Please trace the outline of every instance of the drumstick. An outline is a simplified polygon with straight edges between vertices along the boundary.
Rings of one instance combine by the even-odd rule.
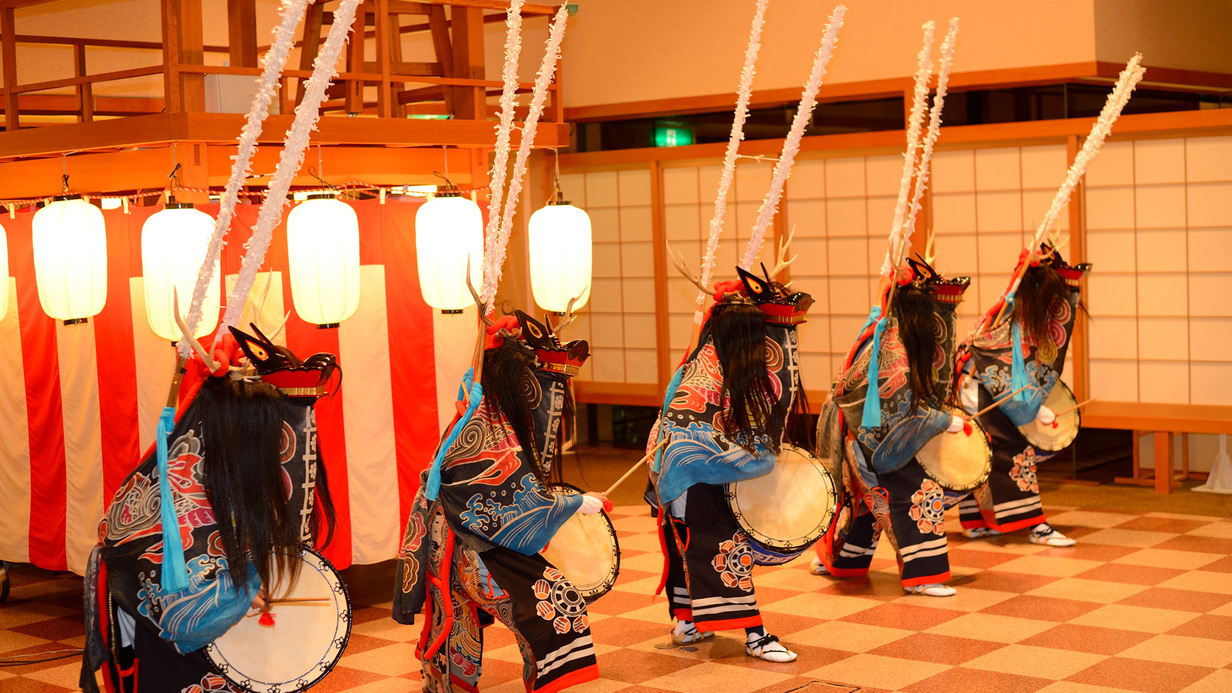
[[[606,490],[602,495],[608,496],[621,484],[625,481],[639,468],[647,461],[652,458],[659,448],[667,444],[668,440],[663,440],[652,448],[649,452],[634,465],[619,479]]]
[[[1031,387],[1029,383],[1011,393],[1004,395],[985,408],[969,416],[963,417],[969,421],[978,417],[998,407],[1008,399],[1021,392]]]
[[[1096,398],[1091,398],[1060,412],[1056,412],[1053,414],[1057,417],[1067,414],[1076,410],[1096,400]]]

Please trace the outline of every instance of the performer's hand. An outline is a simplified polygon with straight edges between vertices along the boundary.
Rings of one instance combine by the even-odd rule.
[[[966,422],[964,418],[952,414],[950,423],[946,431],[948,433],[957,433],[963,430]]]
[[[609,501],[603,494],[596,492],[588,492],[582,496],[582,503],[579,512],[585,515],[591,515],[599,513]]]
[[[270,605],[268,601],[268,592],[263,586],[254,597],[250,609],[255,612],[266,612],[270,609]]]
[[[1047,406],[1041,405],[1036,417],[1039,422],[1044,425],[1050,425],[1055,421],[1056,417],[1055,413],[1049,408]]]

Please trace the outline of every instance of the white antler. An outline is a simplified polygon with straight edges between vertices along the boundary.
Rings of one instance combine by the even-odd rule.
[[[776,276],[794,262],[798,256],[794,256],[787,258],[789,246],[793,239],[796,228],[793,224],[792,229],[787,238],[779,244],[778,253],[778,260],[772,271],[769,274],[768,278],[773,281]]]
[[[698,288],[702,292],[713,297],[715,293],[714,291],[705,287],[700,278],[692,274],[687,268],[682,256],[671,248],[670,244],[668,244],[668,252],[676,268],[681,274]]]
[[[200,357],[210,373],[218,369],[218,365],[206,351],[197,339],[194,338],[180,313],[178,298],[178,289],[173,287],[173,309],[175,320],[181,331],[182,337]]]

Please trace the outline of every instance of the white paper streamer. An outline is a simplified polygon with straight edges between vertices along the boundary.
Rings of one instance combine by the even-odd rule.
[[[817,52],[809,79],[806,84],[791,127],[776,164],[770,188],[763,200],[740,267],[749,270],[761,248],[765,232],[773,218],[781,198],[786,180],[789,176],[804,132],[816,104],[816,97],[822,81],[847,9],[843,4],[833,10],[826,28],[821,46]]]
[[[769,0],[759,0],[752,23],[738,90],[733,124],[726,151],[712,218],[710,222],[708,239],[699,270],[699,282],[702,288],[709,286],[726,208],[726,199],[734,171],[739,145],[744,138],[743,128],[748,115],[748,105],[751,95],[751,87],[755,74],[755,66],[760,46],[760,37],[764,23],[764,15]],[[695,325],[701,326],[703,318],[702,309],[708,294],[700,289],[696,299]]]
[[[252,283],[264,260],[274,229],[282,219],[283,208],[288,204],[286,197],[292,182],[302,163],[311,133],[315,130],[326,91],[336,73],[339,56],[347,41],[357,7],[362,0],[343,0],[335,12],[327,37],[314,63],[313,72],[306,84],[303,98],[295,110],[295,119],[286,134],[282,153],[262,206],[252,236],[245,245],[246,250],[236,284],[227,301],[227,308],[217,334],[222,335],[228,327],[237,324]]]
[[[924,36],[921,50],[918,56],[918,65],[915,79],[912,108],[910,114],[907,135],[907,146],[904,156],[904,167],[886,254],[881,271],[881,276],[888,276],[893,270],[891,257],[901,242],[912,178],[914,173],[921,128],[925,112],[924,108],[932,68],[931,55],[935,26],[934,22],[930,20],[923,25]]]
[[[549,86],[555,74],[568,15],[567,5],[562,3],[552,22],[544,56],[537,74],[527,118],[523,125],[522,136],[504,202],[501,219],[501,227],[492,249],[491,264],[484,264],[484,292],[480,298],[488,308],[489,315],[494,312],[493,298],[501,277],[508,239],[512,229],[512,221],[520,194],[528,157],[532,147]]]
[[[513,0],[507,13],[506,22],[506,35],[503,71],[503,87],[500,102],[500,115],[493,163],[490,173],[490,191],[489,216],[485,231],[485,250],[481,296],[495,295],[495,278],[491,278],[486,269],[493,264],[497,245],[496,241],[501,229],[503,199],[512,127],[516,104],[515,99],[518,82],[518,66],[521,49],[522,6],[524,0]]]
[[[1095,158],[1136,86],[1146,70],[1140,66],[1141,54],[1135,54],[1120,74],[1114,90],[1110,93],[1102,110],[1068,172],[1066,179],[1055,195],[1048,211],[1041,221],[1028,251],[1036,254],[1045,235],[1055,222],[1061,210],[1068,202],[1073,190],[1081,179],[1089,162]]]
[[[910,244],[910,235],[915,226],[916,219],[921,206],[922,197],[927,185],[934,146],[938,136],[944,102],[947,91],[948,81],[958,29],[958,18],[951,18],[946,37],[941,47],[941,60],[938,75],[938,87],[929,116],[927,132],[915,175],[914,192],[909,213],[893,257],[893,267],[898,268]]]
[[[273,31],[273,43],[263,59],[263,71],[241,134],[237,153],[232,156],[233,162],[231,174],[220,200],[220,207],[205,259],[199,272],[185,321],[191,331],[195,330],[201,318],[203,300],[208,286],[214,278],[214,264],[220,254],[238,199],[238,193],[250,171],[251,161],[257,147],[257,140],[263,129],[263,124],[278,88],[278,81],[293,44],[297,27],[304,14],[309,0],[283,0],[280,9],[280,21]],[[179,356],[188,357],[191,347],[186,340],[181,340],[178,348]]]

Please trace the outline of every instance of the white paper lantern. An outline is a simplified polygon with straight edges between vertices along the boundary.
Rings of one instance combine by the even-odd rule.
[[[530,217],[528,233],[530,273],[533,298],[538,305],[548,311],[564,312],[570,300],[582,294],[573,307],[575,311],[587,303],[589,298],[592,269],[592,232],[590,220],[586,212],[563,201],[551,202]]]
[[[32,225],[32,234],[37,290],[42,308],[49,316],[69,324],[81,322],[101,312],[105,304],[107,289],[107,256],[104,218],[101,211],[78,196],[61,196],[35,213]]]
[[[0,225],[0,322],[2,322],[6,316],[9,303],[9,287],[8,264],[7,236],[4,228]]]
[[[359,235],[357,215],[352,207],[329,194],[315,194],[294,208],[289,215],[287,223],[289,262],[292,298],[296,312],[303,320],[324,327],[334,327],[354,314],[358,306],[360,295]]]
[[[470,259],[470,279],[477,292],[482,284],[483,258],[483,227],[482,214],[477,204],[455,192],[446,192],[438,195],[421,206],[415,219],[417,260],[420,286],[425,302],[434,308],[448,312],[458,312],[475,303],[465,282],[468,255]]]
[[[174,343],[183,337],[175,320],[173,305],[174,296],[178,294],[181,317],[187,316],[199,273],[206,256],[215,223],[213,218],[186,203],[178,203],[171,199],[162,210],[149,217],[143,225],[141,243],[146,317],[153,333]],[[220,305],[220,268],[216,258],[211,281],[203,299],[201,317],[192,336],[199,338],[211,333],[217,325]]]

